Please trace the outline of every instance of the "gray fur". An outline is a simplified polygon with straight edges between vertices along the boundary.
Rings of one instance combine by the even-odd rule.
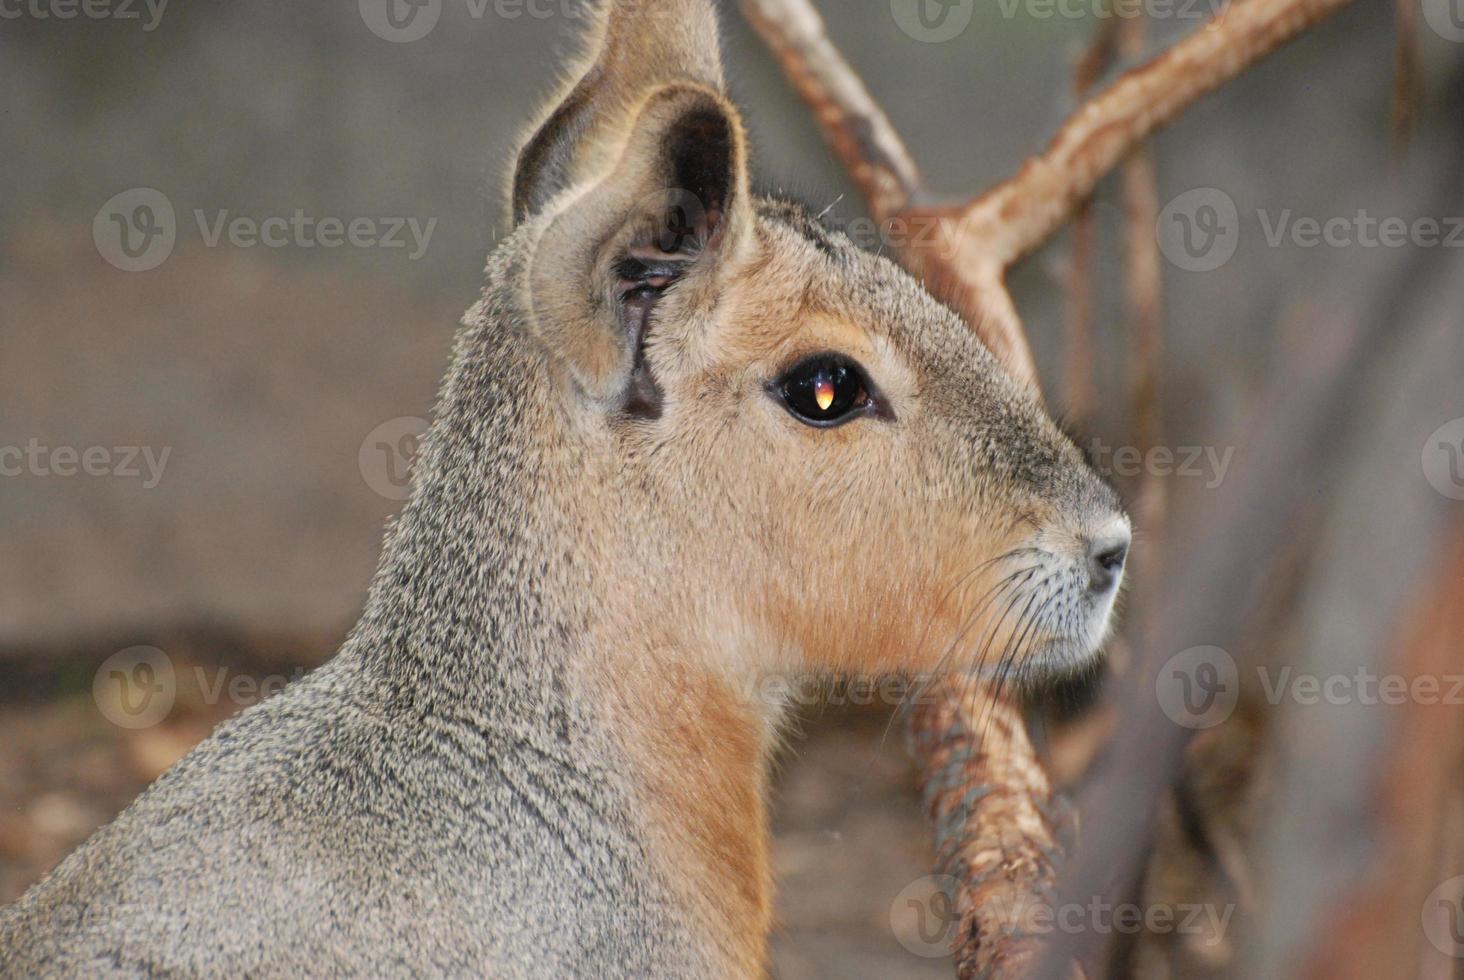
[[[416,493],[390,533],[364,616],[334,660],[277,696],[228,722],[0,917],[0,974],[7,976],[296,976],[301,975],[706,976],[682,914],[650,875],[644,836],[627,800],[615,750],[565,680],[576,625],[587,613],[545,579],[573,580],[575,554],[548,554],[550,538],[525,534],[557,519],[544,511],[545,485],[566,478],[545,462],[569,457],[529,443],[527,420],[551,411],[543,363],[513,327],[517,314],[493,287],[466,324],[418,470]],[[502,286],[515,249],[511,241],[490,262],[489,283]]]
[[[793,206],[749,197],[740,122],[716,87],[716,59],[686,51],[715,45],[705,0],[621,0],[598,29],[610,54],[580,77],[604,80],[619,127],[550,121],[542,173],[520,174],[521,224],[489,258],[483,299],[466,317],[406,506],[389,533],[362,619],[327,666],[226,724],[0,916],[0,976],[485,975],[516,977],[713,977],[762,969],[770,911],[762,791],[781,708],[739,700],[736,683],[785,669],[932,669],[941,644],[925,647],[925,627],[943,616],[954,653],[981,609],[939,608],[974,567],[1031,554],[1029,607],[1051,664],[1070,666],[1090,656],[1112,600],[1085,590],[1082,543],[1121,518],[1112,494],[960,320],[889,262],[859,251]],[[643,351],[616,334],[616,265],[632,244],[648,192],[660,192],[685,112],[727,124],[691,128],[718,146],[716,231],[679,259],[686,270],[659,300]],[[898,386],[897,422],[866,420],[828,434],[799,425],[768,394],[784,357],[811,339],[864,346],[882,380]],[[629,419],[619,405],[638,355],[666,390],[665,417]],[[634,72],[660,88],[643,99]]]

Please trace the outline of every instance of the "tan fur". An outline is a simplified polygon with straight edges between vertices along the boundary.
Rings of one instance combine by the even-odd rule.
[[[0,975],[232,975],[754,976],[765,973],[772,904],[766,809],[769,766],[788,707],[770,679],[946,670],[1034,677],[1090,665],[1108,626],[1118,567],[1096,562],[1129,539],[1116,499],[1027,391],[1012,381],[966,326],[898,268],[822,227],[798,206],[751,195],[743,124],[723,92],[714,17],[708,0],[617,0],[591,31],[593,52],[522,149],[512,190],[517,227],[489,259],[483,300],[469,312],[414,477],[414,492],[390,533],[363,617],[331,663],[223,727],[13,907],[0,912]],[[829,429],[799,422],[776,395],[787,370],[816,352],[857,362],[881,397],[877,410]]]
[[[1020,655],[1052,641],[1091,650],[1097,636],[1045,635],[990,598],[1013,567],[983,564],[1020,545],[1074,555],[1106,525],[1125,524],[1112,499],[1029,395],[1013,384],[958,321],[885,261],[855,251],[841,236],[806,231],[807,217],[747,196],[745,139],[736,110],[722,96],[709,8],[702,0],[618,3],[594,33],[599,54],[559,98],[594,106],[565,164],[567,176],[527,232],[539,236],[524,298],[550,354],[564,364],[569,380],[602,409],[616,402],[633,353],[613,332],[600,302],[586,302],[583,277],[605,277],[613,256],[630,252],[665,176],[657,161],[663,135],[692,102],[710,102],[730,120],[734,135],[732,204],[714,252],[660,301],[644,358],[665,392],[665,415],[657,421],[609,419],[604,452],[616,462],[594,495],[571,504],[596,531],[595,601],[603,614],[596,649],[619,651],[591,670],[660,846],[657,861],[702,922],[732,976],[762,971],[771,914],[764,790],[783,710],[749,694],[768,673],[929,671],[1005,652],[1020,673]],[[788,365],[820,351],[837,351],[863,364],[898,416],[815,432],[793,419],[762,389]],[[1080,659],[1069,650],[1052,664],[1060,670]]]

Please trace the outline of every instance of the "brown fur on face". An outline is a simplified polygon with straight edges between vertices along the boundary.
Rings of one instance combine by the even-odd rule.
[[[966,326],[890,263],[858,251],[844,237],[814,228],[784,204],[761,202],[749,251],[712,308],[701,312],[669,295],[647,340],[646,359],[667,394],[665,412],[658,421],[611,420],[637,535],[624,544],[623,561],[661,563],[655,594],[678,597],[697,631],[714,622],[733,636],[691,636],[687,645],[755,659],[735,667],[759,670],[927,671],[944,664],[964,670],[1003,654],[1017,666],[1022,652],[1009,647],[1019,624],[1028,627],[1022,647],[1077,661],[1097,645],[1078,630],[1091,622],[1023,622],[1021,612],[1042,577],[1064,580],[1083,539],[1120,517],[1114,498],[1028,393],[1011,382]],[[816,430],[794,419],[766,389],[790,366],[811,353],[843,353],[864,367],[891,416],[862,418],[836,428]]]
[[[619,0],[593,32],[598,53],[556,103],[523,149],[514,183],[517,305],[547,364],[557,409],[542,442],[564,453],[556,497],[580,530],[571,546],[586,565],[587,635],[577,688],[595,692],[605,724],[621,746],[659,861],[728,972],[744,976],[762,969],[771,905],[763,792],[783,705],[754,695],[760,681],[774,675],[983,670],[1028,678],[1089,664],[1106,631],[1117,578],[1099,589],[1093,563],[1099,545],[1126,548],[1128,527],[1115,499],[1028,391],[1015,384],[960,319],[889,261],[863,252],[792,204],[752,196],[742,122],[724,92],[710,6],[703,0]],[[877,394],[878,410],[829,429],[804,424],[780,400],[778,384],[790,367],[813,354],[835,354],[857,363]]]
[[[786,674],[957,668],[1034,673],[1088,661],[1104,633],[1128,531],[1113,499],[1030,395],[1013,384],[960,321],[890,263],[860,252],[794,207],[750,195],[743,127],[723,88],[708,0],[615,0],[592,33],[597,49],[524,148],[513,186],[517,227],[489,257],[483,299],[468,315],[415,469],[412,495],[390,530],[363,615],[331,663],[227,723],[0,917],[0,974],[9,975],[400,975],[658,977],[754,976],[764,971],[771,914],[765,791],[785,696],[762,683]],[[777,384],[794,360],[827,350],[858,362],[881,401],[838,428],[812,428],[786,411]]]

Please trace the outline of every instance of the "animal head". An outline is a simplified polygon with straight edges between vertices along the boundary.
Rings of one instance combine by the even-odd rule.
[[[706,0],[620,0],[600,9],[586,62],[529,137],[519,156],[510,196],[523,257],[515,286],[528,333],[541,348],[585,479],[572,493],[598,510],[597,574],[608,589],[656,609],[658,640],[710,652],[727,666],[868,671],[982,667],[1026,676],[1088,663],[1107,630],[1129,542],[1129,525],[1113,494],[1046,414],[1036,395],[1013,381],[965,323],[893,263],[861,250],[792,204],[756,196],[749,188],[747,139],[738,111],[725,95],[713,9]]]

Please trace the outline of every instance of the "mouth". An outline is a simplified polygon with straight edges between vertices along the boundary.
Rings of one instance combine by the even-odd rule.
[[[975,642],[967,648],[968,662],[977,675],[998,683],[1014,681],[1023,686],[1055,680],[1096,669],[1102,662],[1104,645],[1111,634],[1117,597],[1122,586],[1127,540],[1126,527],[1120,549],[1113,534],[1085,540],[1082,557],[1036,547],[1019,548],[1001,557],[995,583],[987,590],[977,614],[984,622],[976,631]]]

